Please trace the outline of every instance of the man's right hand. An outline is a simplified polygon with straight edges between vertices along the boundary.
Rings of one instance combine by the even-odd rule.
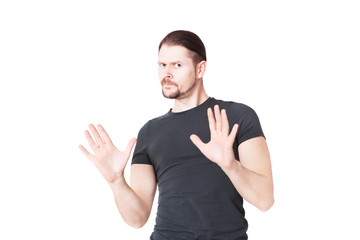
[[[90,146],[95,154],[89,153],[82,145],[78,145],[80,149],[89,160],[93,162],[93,163],[109,183],[112,183],[119,179],[124,177],[124,170],[131,153],[131,151],[137,139],[135,138],[130,139],[126,148],[124,151],[119,151],[113,144],[109,136],[103,127],[99,123],[98,125],[99,133],[92,123],[88,125],[96,141],[93,140],[88,130],[84,131],[86,137],[88,141]]]

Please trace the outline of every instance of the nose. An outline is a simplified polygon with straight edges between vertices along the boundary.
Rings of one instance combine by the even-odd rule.
[[[173,78],[172,71],[171,67],[168,65],[167,65],[164,72],[165,74],[165,78],[172,79]]]

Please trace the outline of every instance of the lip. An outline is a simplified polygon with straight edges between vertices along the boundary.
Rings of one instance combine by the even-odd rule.
[[[169,87],[174,86],[176,85],[170,82],[163,82],[163,86]]]

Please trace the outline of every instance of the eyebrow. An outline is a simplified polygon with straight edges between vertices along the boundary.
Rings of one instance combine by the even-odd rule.
[[[181,64],[185,64],[181,61],[172,61],[174,62],[170,62],[170,64],[180,63]],[[163,63],[165,62],[159,61],[158,60],[158,64]]]

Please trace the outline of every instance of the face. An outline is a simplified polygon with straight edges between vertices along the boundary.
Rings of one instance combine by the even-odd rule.
[[[172,99],[178,99],[183,98],[189,95],[194,88],[196,83],[196,69],[192,60],[190,51],[184,47],[180,46],[175,46],[163,45],[159,51],[158,72],[162,87],[162,92],[164,97]]]

